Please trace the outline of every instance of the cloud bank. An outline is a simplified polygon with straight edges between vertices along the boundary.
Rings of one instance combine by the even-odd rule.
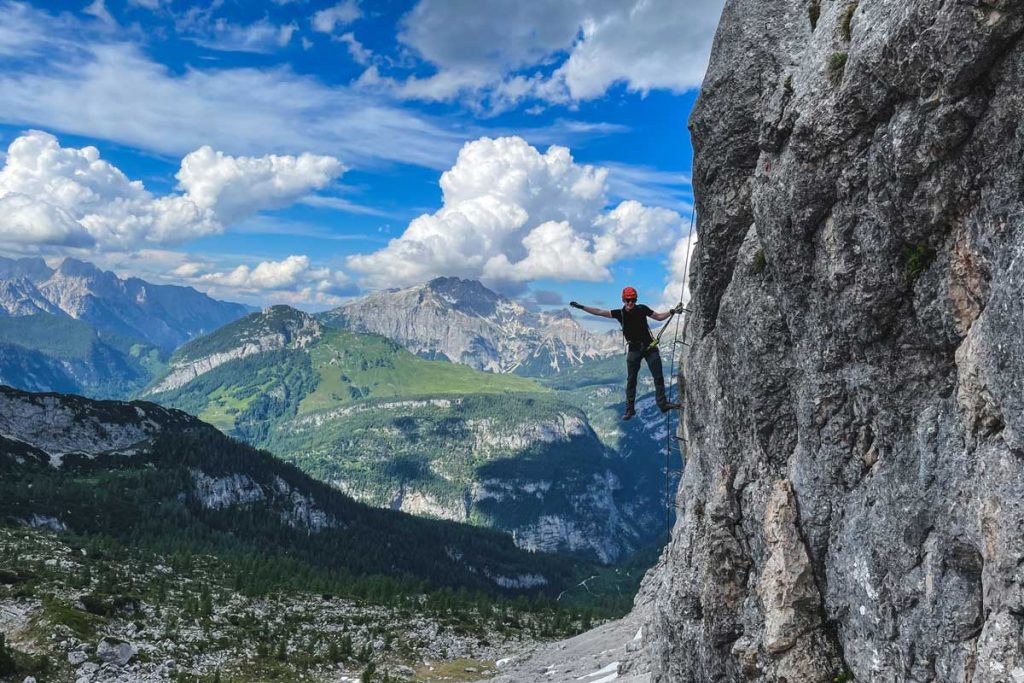
[[[611,279],[609,266],[620,259],[657,252],[671,245],[680,235],[682,219],[675,211],[645,206],[635,201],[625,201],[607,211],[607,169],[575,163],[567,147],[551,146],[544,154],[517,136],[494,139],[482,138],[464,145],[454,166],[441,176],[442,207],[434,213],[421,215],[410,223],[403,234],[375,253],[348,257],[347,266],[363,274],[362,283],[369,288],[399,287],[418,283],[439,275],[454,275],[481,280],[492,287],[510,291],[527,282],[540,279],[599,281]]]
[[[499,0],[471,5],[434,0],[420,0],[404,19],[397,39],[423,60],[436,68],[434,75],[397,78],[382,75],[374,65],[364,74],[363,85],[385,89],[400,97],[438,101],[462,98],[498,112],[530,98],[561,104],[601,98],[611,87],[621,83],[629,91],[645,93],[658,88],[681,92],[700,86],[724,0],[568,0],[556,3],[525,3],[514,0]]]
[[[96,147],[62,148],[55,136],[37,130],[16,138],[8,148],[4,165],[0,172],[0,242],[38,247],[94,247],[98,249],[129,250],[144,246],[179,244],[203,236],[221,232],[229,225],[262,210],[288,205],[313,191],[321,189],[344,172],[344,166],[334,157],[305,154],[298,156],[231,157],[204,146],[184,158],[176,176],[183,193],[157,197],[101,157]]]

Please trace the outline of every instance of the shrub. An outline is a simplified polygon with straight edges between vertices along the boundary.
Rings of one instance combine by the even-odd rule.
[[[766,266],[766,258],[763,249],[759,249],[755,254],[751,263],[751,272],[755,274],[759,274],[763,272]]]
[[[821,9],[820,4],[820,0],[813,0],[808,8],[808,15],[812,31],[816,30],[817,23],[820,16]]]
[[[909,245],[904,248],[905,274],[908,281],[914,281],[929,267],[936,254],[935,250],[924,244],[918,244],[914,245]]]
[[[6,645],[4,633],[0,632],[0,676],[4,676],[16,673],[17,667],[13,657],[13,653]]]
[[[828,68],[830,78],[834,84],[839,82],[842,78],[848,59],[848,53],[844,52],[835,52],[829,57]]]

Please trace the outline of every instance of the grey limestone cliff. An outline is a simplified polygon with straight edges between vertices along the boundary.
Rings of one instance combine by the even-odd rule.
[[[1013,0],[728,0],[692,122],[699,239],[693,276],[694,300],[684,367],[687,384],[684,427],[687,465],[676,503],[681,511],[662,565],[647,578],[637,605],[644,618],[642,658],[623,669],[651,669],[653,680],[676,683],[715,681],[1024,681],[1024,100],[1024,4]]]

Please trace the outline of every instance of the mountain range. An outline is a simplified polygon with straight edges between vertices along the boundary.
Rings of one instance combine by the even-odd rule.
[[[244,305],[218,301],[189,287],[154,285],[137,278],[124,279],[84,261],[67,258],[56,268],[50,268],[41,258],[0,259],[0,382],[26,389],[76,392],[99,397],[127,397],[147,384],[153,375],[158,374],[169,353],[187,340],[212,331],[252,310]]]
[[[381,293],[316,316],[280,305],[245,316],[245,306],[216,301],[189,288],[156,285],[102,271],[89,263],[68,259],[54,269],[40,259],[0,260],[0,382],[26,390],[77,393],[99,398],[145,397],[185,411],[257,447],[265,448],[336,488],[372,505],[512,532],[520,548],[573,553],[607,562],[618,560],[656,540],[662,524],[663,421],[655,411],[630,425],[618,422],[621,374],[617,334],[601,335],[587,331],[567,314],[539,314],[472,281],[442,277],[418,287]],[[374,324],[383,328],[384,336],[363,331]]]
[[[195,337],[209,332],[253,310],[241,304],[218,301],[192,288],[173,285],[155,285],[137,278],[123,279],[88,262],[67,258],[56,268],[50,268],[41,258],[8,259],[0,258],[0,315],[21,316],[40,314],[63,315],[89,323],[97,330],[126,338],[140,340],[169,352]]]
[[[382,335],[397,342],[414,353],[427,358],[448,360],[486,371],[537,377],[553,375],[591,360],[615,354],[623,350],[619,331],[596,335],[583,327],[567,311],[552,313],[531,311],[520,303],[497,294],[476,281],[442,276],[424,284],[403,289],[380,291],[345,304],[319,317],[326,325]]]

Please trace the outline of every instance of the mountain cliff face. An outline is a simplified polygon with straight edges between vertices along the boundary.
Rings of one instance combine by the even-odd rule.
[[[426,284],[399,290],[381,291],[323,314],[320,318],[327,324],[362,332],[379,334],[394,340],[418,355],[465,364],[475,369],[537,377],[552,375],[588,360],[606,356],[622,351],[619,334],[599,335],[587,331],[568,314],[534,313],[516,302],[498,295],[478,282],[451,277],[435,279]]]
[[[1003,0],[969,2],[730,0],[726,4],[705,82],[691,122],[696,154],[694,180],[700,235],[686,357],[685,442],[688,460],[677,502],[681,512],[662,566],[646,580],[637,608],[647,616],[642,648],[656,681],[881,681],[1019,681],[1024,679],[1024,153],[1024,4]]]

